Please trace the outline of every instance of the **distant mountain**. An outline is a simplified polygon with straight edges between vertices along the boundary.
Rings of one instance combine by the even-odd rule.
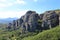
[[[14,20],[19,19],[17,18],[3,18],[1,19],[0,17],[0,23],[8,23],[13,21]]]

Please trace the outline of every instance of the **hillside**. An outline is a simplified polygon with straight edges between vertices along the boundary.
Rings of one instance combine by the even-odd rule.
[[[21,40],[60,40],[60,26],[58,26],[49,30],[44,31],[34,36],[30,36],[23,39]]]
[[[51,11],[47,11],[42,14],[39,14],[34,11],[27,11],[25,15],[24,15],[20,18],[12,21],[12,22],[7,23],[9,24],[0,24],[0,40],[60,40],[60,26],[59,28],[60,24],[60,10],[49,10]]]
[[[35,32],[29,32],[25,34],[24,33],[22,34],[21,35],[20,30],[10,31],[8,31],[0,30],[0,40],[60,40],[60,26],[58,26],[49,30],[44,30],[43,32],[39,32],[38,34]]]

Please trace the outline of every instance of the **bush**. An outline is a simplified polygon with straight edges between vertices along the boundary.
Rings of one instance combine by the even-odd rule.
[[[60,40],[60,27],[57,26],[57,27],[46,31],[42,32],[37,35],[24,38],[21,40]]]

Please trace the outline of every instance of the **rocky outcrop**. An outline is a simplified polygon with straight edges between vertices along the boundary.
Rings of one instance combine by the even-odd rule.
[[[44,14],[40,14],[39,16],[41,21],[43,18]]]
[[[12,26],[11,22],[10,24],[9,22],[7,29],[9,30],[7,31],[11,30]]]
[[[23,21],[20,27],[24,28],[25,28],[25,31],[35,31],[36,28],[38,24],[38,22],[37,22],[39,18],[38,14],[34,11],[29,11],[24,15],[25,16],[20,18],[23,20]],[[24,26],[25,26],[26,27],[24,27]]]
[[[10,25],[8,27],[10,28],[12,25],[14,30],[21,28],[23,30],[21,31],[25,33],[26,32],[32,32],[38,29],[41,30],[45,30],[50,29],[60,24],[60,20],[59,22],[60,18],[60,14],[59,16],[60,13],[58,14],[57,15],[56,11],[46,11],[45,13],[38,15],[40,14],[38,14],[34,11],[27,11],[25,15],[23,15],[20,19],[14,20],[13,21],[11,24],[13,25],[8,24]],[[40,20],[40,22],[37,21]]]
[[[59,13],[59,27],[60,25],[60,11]]]
[[[47,11],[46,13],[45,11],[43,18],[42,27],[45,29],[49,29],[58,25],[59,24],[58,21],[59,23],[59,18],[57,14],[56,15],[55,11]]]

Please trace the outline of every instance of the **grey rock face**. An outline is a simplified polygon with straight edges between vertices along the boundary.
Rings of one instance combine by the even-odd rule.
[[[57,25],[59,18],[58,20],[58,15],[54,12],[56,11],[50,11],[52,12],[48,11],[50,12],[46,12],[43,17],[43,19],[42,26],[46,29],[54,27],[58,25],[58,23]]]
[[[47,11],[44,14],[41,14],[39,15],[35,11],[28,11],[26,12],[27,13],[20,18],[21,19],[13,20],[12,26],[13,25],[13,29],[16,30],[19,27],[19,28],[22,28],[22,31],[24,34],[25,32],[32,32],[35,31],[36,29],[38,29],[42,31],[42,30],[47,30],[47,29],[50,29],[60,24],[60,15],[57,15],[55,11]],[[38,22],[38,20],[42,20],[42,22],[40,23],[40,26]],[[9,27],[11,27],[11,25],[9,24]],[[39,27],[38,27],[39,26]]]
[[[41,21],[43,18],[44,14],[40,14],[39,16]]]
[[[19,27],[23,29],[22,30],[23,32],[28,31],[35,31],[38,24],[38,22],[37,22],[40,17],[39,16],[35,11],[28,11],[26,14],[19,19],[15,20],[13,20],[12,25],[14,30],[15,30]]]
[[[60,12],[59,14],[59,27],[60,25]]]
[[[9,22],[7,29],[10,30],[12,28],[12,24],[10,23]]]
[[[38,14],[31,14],[28,22],[30,26],[31,31],[34,31],[36,28],[38,24],[38,22],[37,22],[39,18]]]
[[[16,25],[17,25],[15,20],[13,20],[13,27],[15,31],[16,29]]]
[[[24,16],[23,20],[22,24],[23,22],[22,26],[21,26],[22,28],[24,23],[25,29],[27,31],[35,31],[36,28],[38,24],[38,22],[37,22],[39,18],[38,14],[35,13],[37,12],[32,11],[28,11]]]

